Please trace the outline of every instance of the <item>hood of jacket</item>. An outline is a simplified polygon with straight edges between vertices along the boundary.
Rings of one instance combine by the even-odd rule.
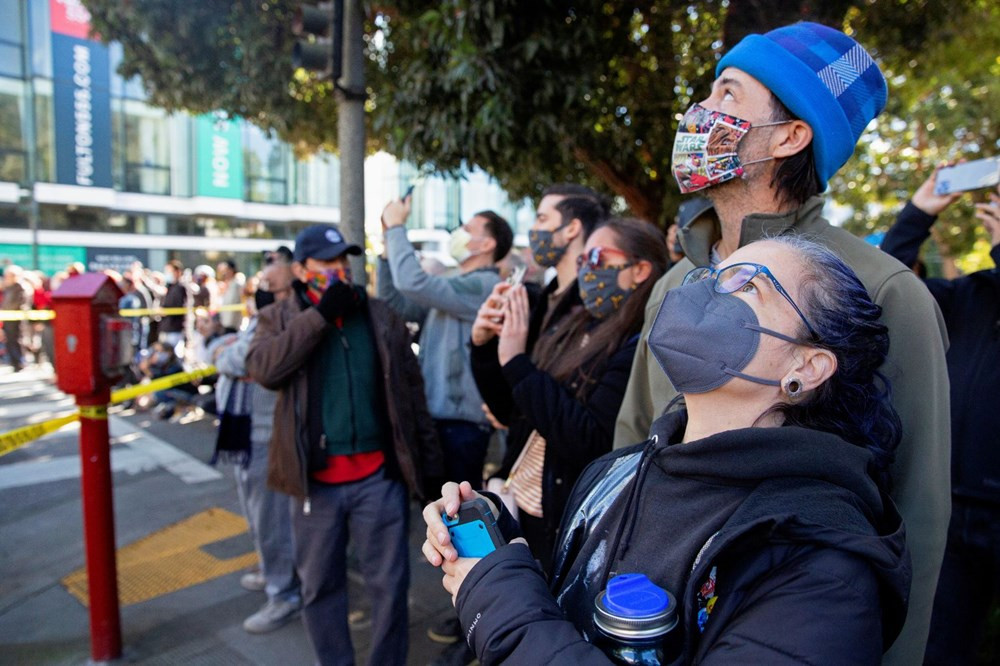
[[[701,479],[707,483],[747,485],[754,489],[700,553],[690,580],[699,581],[698,563],[711,561],[713,554],[759,538],[780,539],[825,546],[862,558],[875,571],[883,590],[883,633],[888,646],[901,629],[906,616],[912,572],[903,523],[892,500],[878,487],[869,471],[873,457],[867,449],[847,442],[833,434],[794,426],[733,430],[685,444],[669,444],[681,438],[687,418],[684,412],[670,412],[655,423],[652,432],[668,445],[654,450],[652,463],[667,475]]]
[[[713,563],[727,553],[741,553],[744,560],[770,543],[785,543],[839,550],[868,563],[880,584],[883,614],[882,623],[884,645],[889,645],[901,629],[905,617],[912,572],[902,522],[890,498],[881,492],[868,472],[872,454],[831,434],[797,427],[751,428],[728,431],[693,442],[680,443],[686,424],[686,412],[677,409],[661,417],[653,426],[653,438],[643,445],[623,449],[601,460],[599,473],[589,470],[580,480],[588,486],[577,489],[556,556],[554,585],[561,601],[589,598],[603,587],[612,570],[632,571],[636,563],[652,563],[681,556],[691,559],[679,596],[690,619],[697,590]],[[661,488],[695,481],[707,488],[726,488],[715,495],[730,503],[724,508],[698,496],[690,501],[705,503],[699,523],[691,527],[702,532],[684,553],[668,552],[677,547],[662,534],[651,539],[649,526],[665,522]],[[587,561],[586,572],[571,562]],[[671,575],[667,569],[647,573]]]

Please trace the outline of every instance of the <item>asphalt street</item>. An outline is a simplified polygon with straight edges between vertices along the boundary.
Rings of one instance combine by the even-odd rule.
[[[162,421],[150,411],[112,408],[110,418],[119,590],[125,663],[151,664],[308,664],[314,661],[300,619],[265,635],[250,635],[242,629],[242,621],[265,603],[264,593],[244,591],[237,581],[257,559],[239,509],[232,471],[228,465],[209,466],[217,426],[213,416],[193,410]],[[14,664],[82,664],[90,659],[90,644],[82,529],[77,424],[71,424],[0,458],[0,662]],[[419,550],[422,534],[419,506],[411,505],[410,664],[427,664],[443,647],[428,640],[425,630],[447,614],[451,601],[440,585],[440,573],[422,560]],[[73,400],[54,389],[47,365],[12,374],[9,367],[0,368],[0,433],[72,411]],[[351,605],[362,618],[352,630],[357,663],[365,663],[370,640],[364,618],[367,601],[361,576],[350,574]]]

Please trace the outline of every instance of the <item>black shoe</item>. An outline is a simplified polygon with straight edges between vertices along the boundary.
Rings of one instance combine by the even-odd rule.
[[[478,665],[479,663],[474,654],[463,639],[446,647],[436,659],[431,662],[430,666],[463,666]]]
[[[427,635],[432,641],[443,644],[452,644],[458,641],[462,635],[462,631],[461,626],[457,617],[453,615],[428,628]]]

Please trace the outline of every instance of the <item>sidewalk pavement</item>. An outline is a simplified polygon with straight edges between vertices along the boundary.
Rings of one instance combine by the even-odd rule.
[[[215,440],[215,421],[211,415],[188,413],[163,422],[148,412],[116,411],[110,417],[119,586],[124,663],[148,664],[312,664],[313,658],[300,619],[264,636],[247,634],[241,623],[265,602],[265,594],[241,589],[238,579],[256,559],[238,504],[233,475],[228,465],[207,466]],[[78,454],[78,426],[74,424],[0,458],[0,662],[15,664],[83,664],[91,657],[85,584]],[[447,615],[452,603],[440,583],[440,572],[425,562],[419,552],[423,532],[419,506],[412,504],[410,544],[411,563],[409,664],[422,665],[434,660],[443,647],[427,639],[426,629]],[[50,385],[51,372],[34,367],[15,375],[5,368],[0,369],[0,433],[64,413],[73,403]],[[357,663],[366,663],[371,636],[363,624],[352,631]],[[352,609],[367,609],[361,576],[352,571],[349,582]]]

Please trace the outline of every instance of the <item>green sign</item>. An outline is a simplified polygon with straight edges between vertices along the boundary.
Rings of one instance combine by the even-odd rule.
[[[38,251],[39,264],[38,269],[49,275],[65,270],[68,265],[75,262],[86,262],[86,251],[84,247],[66,246],[39,246]],[[31,245],[25,244],[0,244],[0,268],[8,262],[33,271]]]
[[[241,124],[239,120],[219,113],[198,116],[196,123],[197,167],[197,191],[198,195],[237,199],[242,199],[244,191],[243,172],[243,156],[241,138]]]

